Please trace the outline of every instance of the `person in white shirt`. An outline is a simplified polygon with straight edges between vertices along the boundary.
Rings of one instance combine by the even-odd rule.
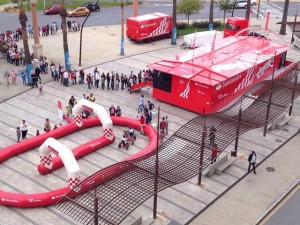
[[[68,82],[69,74],[66,70],[63,74],[63,85],[67,87],[68,86]]]

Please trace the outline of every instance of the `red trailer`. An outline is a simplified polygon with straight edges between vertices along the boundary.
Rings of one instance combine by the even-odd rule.
[[[126,27],[126,35],[129,40],[136,41],[141,41],[146,40],[150,41],[156,38],[161,37],[171,37],[172,27],[172,17],[168,15],[161,13],[151,13],[153,14],[141,15],[143,16],[133,17],[127,18]]]
[[[278,43],[263,37],[245,36],[233,36],[222,40],[210,47],[205,46],[183,54],[149,65],[150,68],[154,69],[153,80],[153,97],[159,100],[193,111],[202,114],[205,110],[205,113],[215,112],[224,109],[232,104],[252,86],[261,81],[272,78],[273,70],[275,60],[275,70],[274,77],[279,78],[288,72],[290,62],[286,61],[286,54],[289,47],[286,43]]]

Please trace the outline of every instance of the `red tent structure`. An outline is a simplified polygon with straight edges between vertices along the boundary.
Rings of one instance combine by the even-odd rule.
[[[286,60],[286,56],[289,46],[285,43],[270,40],[264,36],[255,34],[255,36],[236,36],[225,38],[214,44],[209,46],[204,46],[194,50],[149,65],[150,68],[154,70],[153,77],[153,97],[159,100],[202,114],[203,112],[207,113],[216,112],[226,108],[232,104],[251,87],[262,80],[271,79],[274,72],[274,79],[282,76],[288,72],[290,62]]]

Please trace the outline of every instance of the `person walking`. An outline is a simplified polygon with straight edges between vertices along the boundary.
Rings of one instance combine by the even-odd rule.
[[[255,175],[256,173],[255,166],[257,158],[256,152],[255,151],[251,151],[253,152],[249,155],[248,160],[249,164],[248,168],[248,172],[250,172],[251,168],[252,165],[252,167]]]
[[[43,95],[43,87],[41,81],[38,86],[39,94],[42,95]]]
[[[140,121],[140,125],[141,129],[140,134],[144,135],[144,131],[145,121],[145,117],[142,115],[141,114]]]
[[[20,126],[21,133],[22,137],[22,140],[26,139],[26,137],[28,130],[28,125],[25,120],[22,120],[22,122]]]
[[[22,76],[23,85],[26,85],[26,74],[23,72],[22,71],[21,78]]]
[[[138,111],[143,112],[144,112],[144,95],[141,95],[140,99],[139,100]]]

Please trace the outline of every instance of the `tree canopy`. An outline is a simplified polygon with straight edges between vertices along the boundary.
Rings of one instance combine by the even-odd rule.
[[[233,4],[231,0],[219,0],[218,7],[219,5],[219,10],[224,12],[223,17],[223,23],[225,23],[225,15],[226,13],[231,11],[232,9],[233,11]]]
[[[198,13],[204,8],[204,1],[202,0],[182,0],[178,3],[177,8],[177,13],[180,14],[185,14],[188,20],[188,25],[189,23],[189,19],[190,15]]]

